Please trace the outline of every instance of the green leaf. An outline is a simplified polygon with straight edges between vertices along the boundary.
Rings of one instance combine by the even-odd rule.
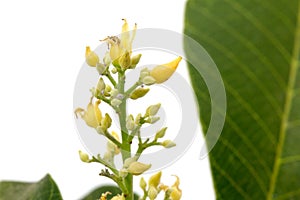
[[[217,199],[250,199],[266,200],[277,199],[300,199],[300,75],[299,71],[300,27],[300,0],[293,0],[188,0],[185,15],[185,33],[201,44],[213,58],[221,73],[226,90],[227,104],[226,120],[221,136],[209,156]],[[189,65],[191,79],[200,106],[200,117],[205,133],[210,122],[211,106],[209,93],[202,78],[193,67]],[[187,59],[197,58],[197,53],[185,44]]]
[[[83,200],[92,200],[99,199],[103,193],[110,192],[111,194],[112,195],[107,195],[107,199],[109,200],[114,196],[122,193],[120,189],[118,187],[110,185],[104,185],[106,186],[101,186],[95,189],[84,197],[85,198],[80,198]],[[134,195],[134,200],[138,200],[138,198],[139,198],[137,194]]]
[[[33,200],[45,200],[43,199],[52,200],[58,200],[62,199],[60,192],[56,184],[49,174],[48,173],[45,177],[38,182],[34,183],[17,182],[9,181],[4,181],[0,182],[0,200],[11,200],[9,199],[17,200],[21,200],[19,199],[26,200],[28,199]]]

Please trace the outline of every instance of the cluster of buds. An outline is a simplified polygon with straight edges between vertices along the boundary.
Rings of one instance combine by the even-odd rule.
[[[180,200],[182,195],[182,192],[180,188],[179,187],[180,182],[178,177],[176,175],[176,180],[174,184],[171,186],[163,185],[165,184],[161,183],[161,177],[162,173],[161,171],[150,177],[148,182],[148,186],[147,188],[147,184],[143,177],[140,180],[140,186],[144,193],[142,200],[144,200],[148,197],[151,200],[153,200],[157,198],[158,194],[162,191],[165,193],[164,198],[164,199],[173,200]]]
[[[99,78],[97,83],[91,90],[91,97],[86,109],[80,108],[76,108],[75,113],[76,117],[81,117],[89,127],[95,129],[97,133],[104,136],[108,139],[106,151],[102,158],[100,155],[90,158],[88,154],[79,151],[79,156],[82,161],[87,163],[94,162],[98,162],[104,165],[111,170],[112,174],[106,170],[102,174],[110,178],[118,184],[122,190],[123,194],[111,198],[115,200],[131,199],[132,195],[127,187],[133,175],[141,175],[151,167],[151,164],[145,164],[138,161],[140,156],[145,149],[155,145],[159,145],[169,149],[177,144],[170,140],[159,141],[166,133],[167,127],[158,130],[153,139],[148,138],[144,141],[141,136],[141,128],[145,123],[153,124],[160,119],[157,115],[161,105],[160,103],[155,104],[148,107],[143,114],[137,114],[135,117],[131,114],[127,115],[126,110],[126,103],[128,99],[135,100],[144,97],[150,90],[149,86],[156,84],[160,84],[168,80],[175,71],[182,58],[180,56],[168,63],[158,65],[151,69],[145,68],[140,71],[140,75],[136,83],[127,90],[125,88],[126,71],[135,69],[141,58],[142,54],[132,55],[132,43],[135,37],[137,27],[136,23],[132,31],[129,30],[127,21],[123,19],[124,23],[122,27],[121,37],[113,36],[108,37],[101,41],[107,42],[109,48],[101,61],[97,53],[91,50],[89,46],[86,49],[85,57],[87,65],[96,69],[99,74]],[[160,191],[164,191],[168,198],[175,200],[180,199],[181,191],[178,187],[180,179],[171,187],[164,186],[160,182],[161,172],[150,178],[148,190],[145,183],[143,188],[141,180],[141,186],[150,199],[154,199]],[[99,107],[101,102],[108,104],[115,110],[119,117],[121,138],[115,131],[110,130],[113,121],[108,113],[103,114]],[[120,170],[115,169],[114,157],[122,152],[123,166]],[[138,148],[135,153],[131,152],[131,144],[134,137],[138,137]],[[101,195],[101,200],[105,200],[109,192]]]

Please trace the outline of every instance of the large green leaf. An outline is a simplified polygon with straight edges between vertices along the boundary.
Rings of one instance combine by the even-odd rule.
[[[300,199],[300,76],[299,69],[300,27],[300,0],[188,0],[185,15],[185,33],[201,44],[208,52],[214,60],[220,71],[224,82],[227,98],[227,111],[225,124],[221,136],[209,156],[212,170],[217,199],[239,200],[244,199],[266,200],[277,199]],[[193,67],[189,66],[191,78],[199,104],[201,121],[205,132],[210,121],[210,96],[202,78]],[[187,59],[197,58],[197,52],[192,51],[186,44]]]
[[[16,182],[8,181],[4,181],[0,182],[0,200],[46,200],[44,199],[51,200],[58,200],[62,199],[60,192],[56,184],[49,174],[45,176],[45,177],[38,182],[34,183]]]

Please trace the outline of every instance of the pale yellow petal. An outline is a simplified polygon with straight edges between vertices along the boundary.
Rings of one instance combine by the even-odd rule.
[[[155,67],[150,71],[150,75],[156,80],[156,83],[162,83],[169,79],[175,71],[178,66],[180,61],[181,61],[182,57],[179,56],[179,57],[174,60],[170,62],[165,64],[159,65]]]

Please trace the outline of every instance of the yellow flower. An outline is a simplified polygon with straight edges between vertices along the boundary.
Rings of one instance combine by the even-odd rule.
[[[153,187],[157,188],[160,183],[160,181],[162,173],[160,170],[159,172],[152,176],[150,178],[148,182],[149,182],[149,186],[153,186]]]
[[[159,65],[155,67],[150,71],[150,75],[156,80],[156,83],[162,83],[169,79],[175,71],[179,64],[179,63],[182,59],[183,58],[179,56],[174,60],[170,62],[165,64]]]
[[[171,186],[172,191],[170,195],[171,199],[174,200],[180,200],[182,195],[182,191],[179,187],[180,181],[178,177],[179,176],[173,175],[176,177],[176,181],[175,182],[172,186],[172,188]]]
[[[110,46],[110,57],[112,61],[119,58],[124,54],[127,52],[129,55],[130,58],[132,51],[132,43],[134,39],[136,34],[137,27],[136,23],[132,31],[129,30],[128,24],[126,19],[123,19],[124,23],[122,27],[122,30],[121,37],[119,38],[115,36],[110,36],[103,40],[101,41],[106,41]]]
[[[127,21],[126,19],[123,19],[124,23],[122,27],[121,42],[120,44],[124,52],[126,51],[130,53],[131,55],[132,49],[132,44],[135,37],[137,28],[137,24],[135,24],[135,25],[131,33],[130,33]]]
[[[97,54],[95,52],[91,51],[90,47],[88,46],[87,45],[86,50],[85,56],[87,64],[92,67],[96,67],[99,62],[99,58]]]
[[[107,195],[112,193],[109,192],[105,192],[107,193],[103,193],[100,198],[100,200],[107,200]]]
[[[91,97],[91,99],[88,105],[87,104],[87,109],[85,110],[81,108],[77,108],[75,111],[75,115],[77,119],[78,115],[85,121],[87,125],[91,127],[96,128],[99,126],[102,119],[102,114],[98,106],[100,104],[100,100],[97,100],[93,105],[92,99]]]

